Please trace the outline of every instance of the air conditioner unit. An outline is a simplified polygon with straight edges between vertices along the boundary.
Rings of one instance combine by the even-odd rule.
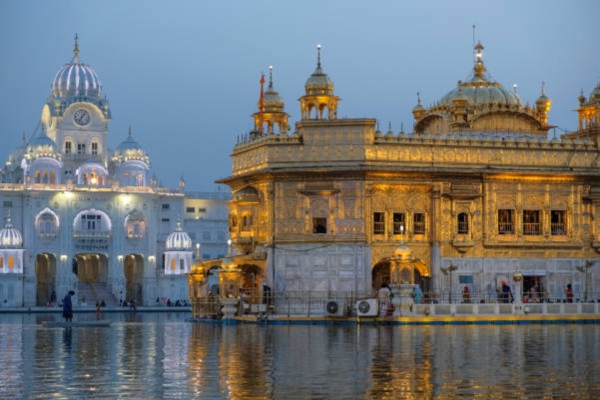
[[[328,300],[326,303],[325,308],[326,314],[329,316],[344,316],[345,307],[344,306],[344,302],[339,300]]]
[[[357,316],[378,316],[378,304],[376,298],[371,298],[367,299],[358,300],[356,304]]]

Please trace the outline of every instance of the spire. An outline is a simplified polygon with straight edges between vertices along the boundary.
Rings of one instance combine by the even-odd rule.
[[[128,131],[128,136],[131,137],[132,135],[132,129],[130,124]]]
[[[474,49],[475,51],[475,57],[476,59],[474,67],[475,77],[481,80],[484,80],[484,73],[486,69],[483,62],[482,57],[482,51],[485,47],[480,43],[482,42],[478,42]]]
[[[78,56],[79,52],[78,45],[78,36],[76,32],[75,37],[74,49],[73,51],[75,56]]]
[[[321,62],[320,58],[321,46],[319,43],[317,46],[318,55],[317,66],[320,70],[321,66]]]
[[[272,75],[273,67],[271,64],[269,67],[269,88],[273,88],[273,82]]]
[[[262,135],[263,131],[263,123],[264,101],[264,88],[265,78],[264,74],[261,75],[260,84],[259,106],[259,128],[258,130]]]

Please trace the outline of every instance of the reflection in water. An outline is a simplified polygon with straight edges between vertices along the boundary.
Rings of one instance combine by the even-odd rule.
[[[539,398],[591,398],[600,396],[600,325],[525,325],[361,326],[279,325],[275,326],[194,324],[184,322],[186,313],[125,313],[106,316],[115,321],[109,328],[46,328],[39,324],[40,317],[35,315],[0,315],[0,398],[98,398],[239,399],[254,398],[277,399],[436,399],[463,397],[496,398],[516,397]]]

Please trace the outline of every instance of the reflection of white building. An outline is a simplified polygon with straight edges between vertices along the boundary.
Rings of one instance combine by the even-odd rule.
[[[186,232],[186,202],[183,181],[178,189],[166,189],[158,186],[157,179],[151,176],[150,157],[135,139],[131,129],[114,151],[108,148],[108,123],[111,119],[110,105],[103,95],[101,82],[93,69],[81,61],[76,39],[73,59],[59,69],[51,83],[51,93],[43,107],[39,127],[28,141],[24,134],[22,145],[12,152],[0,174],[0,216],[4,217],[0,239],[0,302],[13,306],[30,306],[47,304],[53,290],[60,300],[70,288],[75,290],[79,301],[87,296],[88,304],[96,298],[117,304],[119,298],[134,299],[141,304],[155,304],[156,298],[175,296],[172,300],[187,298],[187,283],[185,275],[193,261],[192,239]],[[206,256],[215,257],[225,254],[227,236],[219,244],[216,237],[209,240],[214,249]],[[226,212],[221,221],[211,221],[209,230],[227,235]],[[202,218],[193,225],[195,243],[202,243]],[[188,240],[183,247],[172,243],[167,238],[186,235]],[[224,192],[215,205],[222,207],[229,198]],[[202,199],[188,199],[193,203]],[[183,218],[183,226],[176,223]]]

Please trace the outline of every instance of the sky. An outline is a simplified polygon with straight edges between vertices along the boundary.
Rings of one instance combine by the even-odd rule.
[[[335,84],[335,95],[339,96],[338,117],[378,119],[381,130],[412,132],[414,120],[411,113],[419,91],[424,107],[433,104],[472,72],[474,39],[484,45],[483,59],[489,75],[509,89],[516,85],[520,99],[533,105],[545,84],[546,95],[553,101],[548,123],[557,127],[550,135],[576,130],[578,98],[582,89],[586,98],[600,81],[600,0],[411,1],[315,0],[294,1],[256,0],[205,1],[109,0],[102,1],[30,0],[1,0],[0,9],[0,162],[5,163],[10,152],[20,144],[23,132],[30,138],[34,133],[56,72],[72,59],[75,33],[79,38],[80,60],[96,70],[111,108],[108,143],[113,149],[127,137],[128,128],[150,156],[153,172],[162,187],[176,187],[183,176],[187,191],[211,192],[224,189],[214,181],[231,175],[231,154],[238,138],[253,129],[252,114],[257,111],[261,73],[267,75],[272,64],[274,88],[283,97],[292,127],[300,118],[300,103],[296,100],[304,94],[304,84],[316,67],[318,43],[321,47],[322,68]]]

